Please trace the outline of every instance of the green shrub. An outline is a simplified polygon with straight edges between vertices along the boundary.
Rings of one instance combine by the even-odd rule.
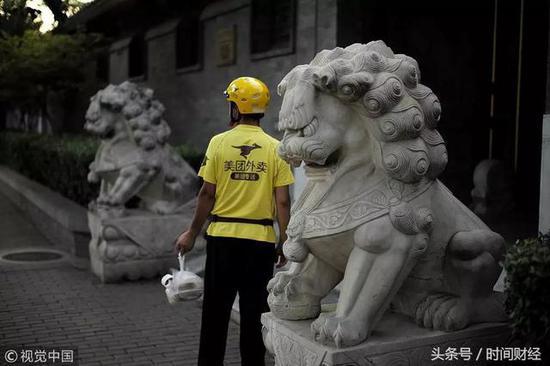
[[[93,159],[100,142],[95,138],[90,136],[68,135],[54,136],[20,132],[0,131],[0,163],[6,165],[31,179],[40,183],[83,206],[87,206],[89,202],[97,197],[99,185],[87,183],[88,168]],[[176,151],[198,172],[202,160],[203,154],[194,149],[184,145],[175,147]]]
[[[185,145],[180,145],[175,147],[176,150],[180,155],[185,160],[198,172],[200,168],[202,161],[204,157],[204,153],[201,152],[192,147]]]
[[[504,267],[507,273],[506,285],[507,299],[507,309],[510,313],[515,336],[527,344],[539,345],[548,351],[550,344],[550,233],[544,235],[540,234],[538,238],[531,238],[517,241],[508,251],[505,257]]]
[[[4,164],[26,176],[46,186],[68,198],[82,205],[87,206],[88,202],[97,196],[98,186],[87,183],[88,166],[93,161],[98,144],[95,139],[79,136],[55,136],[15,132],[2,132],[0,136],[0,161]]]

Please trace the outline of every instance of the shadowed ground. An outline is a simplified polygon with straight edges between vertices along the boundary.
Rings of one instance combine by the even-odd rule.
[[[16,264],[0,261],[0,348],[24,346],[28,349],[35,345],[45,347],[78,347],[79,365],[196,365],[199,341],[201,302],[191,302],[170,306],[167,302],[159,279],[113,284],[101,284],[90,272],[76,269],[67,262],[63,260],[55,262]],[[0,192],[0,252],[16,248],[52,248],[50,244]],[[225,365],[240,365],[238,325],[230,322]],[[273,362],[269,355],[268,366]]]

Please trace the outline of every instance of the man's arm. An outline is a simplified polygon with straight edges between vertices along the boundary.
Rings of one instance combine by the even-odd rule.
[[[215,201],[216,185],[208,182],[204,181],[198,196],[197,206],[195,210],[192,222],[188,230],[184,232],[177,238],[175,248],[177,252],[185,253],[189,251],[193,248],[196,237],[200,232],[204,224],[214,205]]]
[[[279,229],[279,243],[277,247],[277,254],[278,256],[277,267],[281,267],[286,263],[286,259],[282,252],[282,244],[287,240],[286,230],[288,225],[290,214],[290,208],[289,185],[278,187],[275,188],[275,196],[277,212],[277,217]]]

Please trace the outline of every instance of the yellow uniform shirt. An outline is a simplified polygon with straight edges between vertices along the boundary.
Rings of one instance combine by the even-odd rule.
[[[291,184],[294,180],[289,165],[278,156],[276,149],[279,142],[264,132],[259,126],[255,126],[239,124],[232,129],[217,135],[212,138],[207,149],[199,174],[205,181],[216,185],[215,203],[211,214],[222,217],[252,219],[275,219],[275,209],[274,188]],[[220,222],[211,222],[206,233],[212,236],[242,238],[275,243],[276,237],[272,226],[248,223]]]

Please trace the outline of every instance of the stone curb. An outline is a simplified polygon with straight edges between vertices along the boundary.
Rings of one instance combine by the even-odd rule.
[[[89,266],[88,244],[90,240],[90,234],[87,222],[87,210],[83,207],[40,184],[27,178],[5,166],[0,165],[0,189],[13,204],[26,214],[29,219],[36,227],[52,244],[55,248],[71,254],[73,265],[80,268],[85,268]]]

